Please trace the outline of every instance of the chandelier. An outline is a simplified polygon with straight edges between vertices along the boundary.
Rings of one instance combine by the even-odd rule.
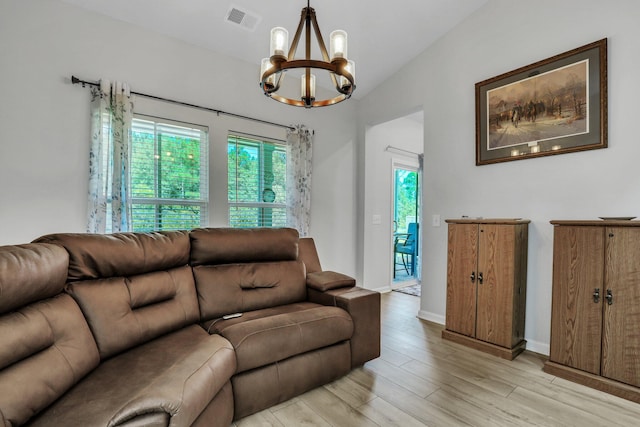
[[[330,49],[328,53],[316,19],[315,10],[309,6],[309,0],[306,8],[302,9],[300,21],[288,52],[286,50],[288,43],[288,31],[282,27],[276,27],[271,30],[270,43],[270,57],[261,60],[260,85],[265,95],[277,101],[290,105],[308,108],[332,105],[350,98],[356,86],[354,78],[355,72],[355,65],[353,61],[347,59],[347,32],[340,30],[333,31],[330,35]],[[277,93],[283,82],[286,72],[293,69],[302,69],[300,99],[293,99]],[[334,87],[338,93],[334,98],[316,100],[316,77],[312,70],[328,72]],[[313,26],[314,32],[323,60],[317,60],[311,59],[311,30]],[[305,33],[305,59],[294,59],[303,29]]]

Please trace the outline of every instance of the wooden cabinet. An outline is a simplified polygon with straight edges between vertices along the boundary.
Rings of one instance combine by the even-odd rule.
[[[446,328],[442,333],[442,337],[511,360],[524,350],[526,342],[524,339],[528,220],[493,219],[477,220],[463,219],[461,220],[446,220],[448,228],[447,303],[446,310]]]
[[[640,221],[551,221],[554,226],[554,252],[550,357],[544,368],[546,372],[596,388],[640,403]]]

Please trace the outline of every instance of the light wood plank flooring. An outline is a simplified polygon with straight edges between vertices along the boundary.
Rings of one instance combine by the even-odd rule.
[[[490,426],[640,426],[640,405],[620,398],[560,379],[542,372],[544,357],[526,351],[513,361],[504,360],[440,339],[442,326],[419,320],[416,316],[419,309],[419,298],[395,292],[382,294],[382,355],[341,379],[236,422],[236,427],[269,426]]]

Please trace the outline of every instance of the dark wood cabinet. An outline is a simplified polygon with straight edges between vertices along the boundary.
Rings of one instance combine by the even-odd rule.
[[[528,220],[495,219],[475,220],[461,219],[463,220],[445,220],[448,224],[448,250],[446,328],[441,334],[444,339],[452,340],[507,359],[512,359],[525,349],[524,330],[526,295],[526,279]]]
[[[551,221],[554,226],[554,253],[550,357],[544,368],[546,372],[602,390],[640,403],[640,221]]]

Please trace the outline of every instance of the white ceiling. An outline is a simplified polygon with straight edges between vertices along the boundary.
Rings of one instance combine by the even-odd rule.
[[[353,98],[361,98],[397,71],[436,40],[489,0],[312,0],[310,6],[315,9],[320,30],[327,44],[330,31],[341,29],[348,32],[348,57],[356,62],[356,89]],[[291,42],[299,21],[301,10],[308,5],[306,0],[285,1],[281,0],[61,0],[66,3],[79,6],[213,51],[218,52],[255,64],[258,71],[261,58],[269,56],[269,32],[273,26],[282,26],[288,29]],[[259,23],[253,31],[227,21],[227,15],[232,7],[258,17]],[[300,57],[305,54],[301,45],[296,56]],[[313,54],[314,59],[322,58]]]

